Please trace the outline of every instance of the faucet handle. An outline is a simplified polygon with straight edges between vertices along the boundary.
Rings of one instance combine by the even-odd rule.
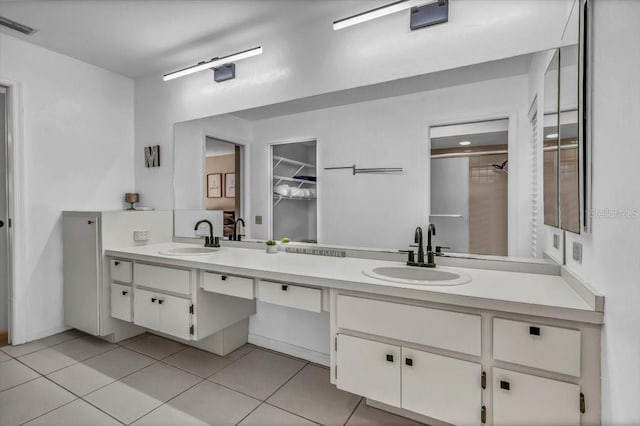
[[[403,253],[407,253],[408,256],[407,261],[407,265],[413,265],[417,264],[415,262],[414,251],[412,250],[399,250],[399,252]]]

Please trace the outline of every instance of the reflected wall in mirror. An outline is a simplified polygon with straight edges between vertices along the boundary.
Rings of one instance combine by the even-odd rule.
[[[559,103],[560,60],[546,70],[553,50],[521,52],[511,57],[326,94],[175,124],[175,209],[204,209],[204,141],[206,136],[244,146],[243,168],[235,177],[244,183],[239,215],[246,215],[248,238],[259,240],[288,237],[297,242],[316,242],[322,245],[398,250],[413,245],[415,227],[436,223],[437,233],[433,245],[451,246],[450,252],[542,258],[545,233],[534,209],[545,200],[544,221],[558,227],[560,219],[558,200],[560,162],[557,149],[561,132],[569,147],[569,129],[560,128]],[[495,152],[447,153],[446,137],[479,139],[489,138],[485,145]],[[401,174],[353,174],[351,170],[326,170],[326,168],[355,165],[365,168],[403,168]],[[501,128],[492,132],[470,129],[448,135],[436,133],[460,125],[500,124]],[[536,134],[529,115],[533,100],[540,99],[536,110],[539,129]],[[562,12],[562,28],[555,28],[559,39],[549,48],[562,46],[561,35],[570,7]],[[561,180],[568,193],[576,180],[567,172]],[[456,226],[445,215],[466,215],[463,226]],[[288,146],[309,149],[308,153],[283,152]],[[567,152],[562,161],[573,159]]]
[[[508,256],[508,199],[509,161],[508,157],[509,123],[508,119],[432,127],[430,131],[431,143],[431,220],[442,237],[437,241],[452,252],[502,256]]]

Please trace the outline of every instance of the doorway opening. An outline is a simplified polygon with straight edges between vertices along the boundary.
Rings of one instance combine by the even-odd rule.
[[[430,132],[431,144],[431,212],[430,217],[438,232],[440,242],[452,252],[504,256],[508,256],[508,188],[509,172],[508,141],[509,119],[496,120],[432,127]]]
[[[270,230],[269,234],[271,239],[278,240],[286,238],[296,242],[317,243],[317,163],[316,140],[308,140],[306,141],[275,144],[270,145],[271,157],[271,172],[272,178],[270,184],[271,203]]]
[[[205,186],[206,190],[204,204],[206,210],[223,211],[223,235],[235,240],[234,228],[239,232],[244,232],[244,225],[241,229],[236,225],[236,221],[245,222],[241,218],[242,212],[243,184],[242,179],[243,171],[242,167],[244,154],[242,145],[208,136],[205,141]]]
[[[9,227],[9,170],[8,166],[9,146],[9,104],[8,100],[9,92],[8,88],[4,86],[0,86],[0,347],[9,344],[9,326],[10,310],[9,306],[10,284],[10,260]]]

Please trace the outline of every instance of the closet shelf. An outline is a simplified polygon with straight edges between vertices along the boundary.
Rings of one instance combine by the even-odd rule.
[[[285,196],[277,194],[273,194],[273,198],[275,199],[284,200],[296,200],[305,201],[314,200],[317,198],[315,197],[301,197],[289,196]]]
[[[275,176],[274,174],[273,179],[279,181],[277,182],[283,181],[294,182],[308,184],[312,185],[316,185],[316,182],[302,179],[298,179],[291,177]]]
[[[316,166],[312,164],[299,161],[280,156],[273,155],[273,160],[278,162],[277,163],[274,167],[275,168],[278,164],[282,163],[286,163],[299,166],[306,167],[315,168]]]

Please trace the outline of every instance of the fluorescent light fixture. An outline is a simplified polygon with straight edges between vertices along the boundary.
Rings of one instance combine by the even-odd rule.
[[[333,22],[333,29],[338,30],[378,18],[414,7],[433,3],[438,0],[401,0],[390,4],[373,9],[345,18]]]
[[[558,138],[556,137],[558,137],[558,133],[552,133],[554,134],[549,134],[545,137],[548,139]]]
[[[462,141],[458,143],[460,144],[458,145],[466,146],[471,145],[471,142],[469,141]]]
[[[177,78],[182,77],[197,72],[217,67],[239,60],[262,54],[262,47],[257,47],[223,57],[217,57],[205,62],[201,62],[195,65],[167,74],[163,76],[164,81],[168,81]]]

